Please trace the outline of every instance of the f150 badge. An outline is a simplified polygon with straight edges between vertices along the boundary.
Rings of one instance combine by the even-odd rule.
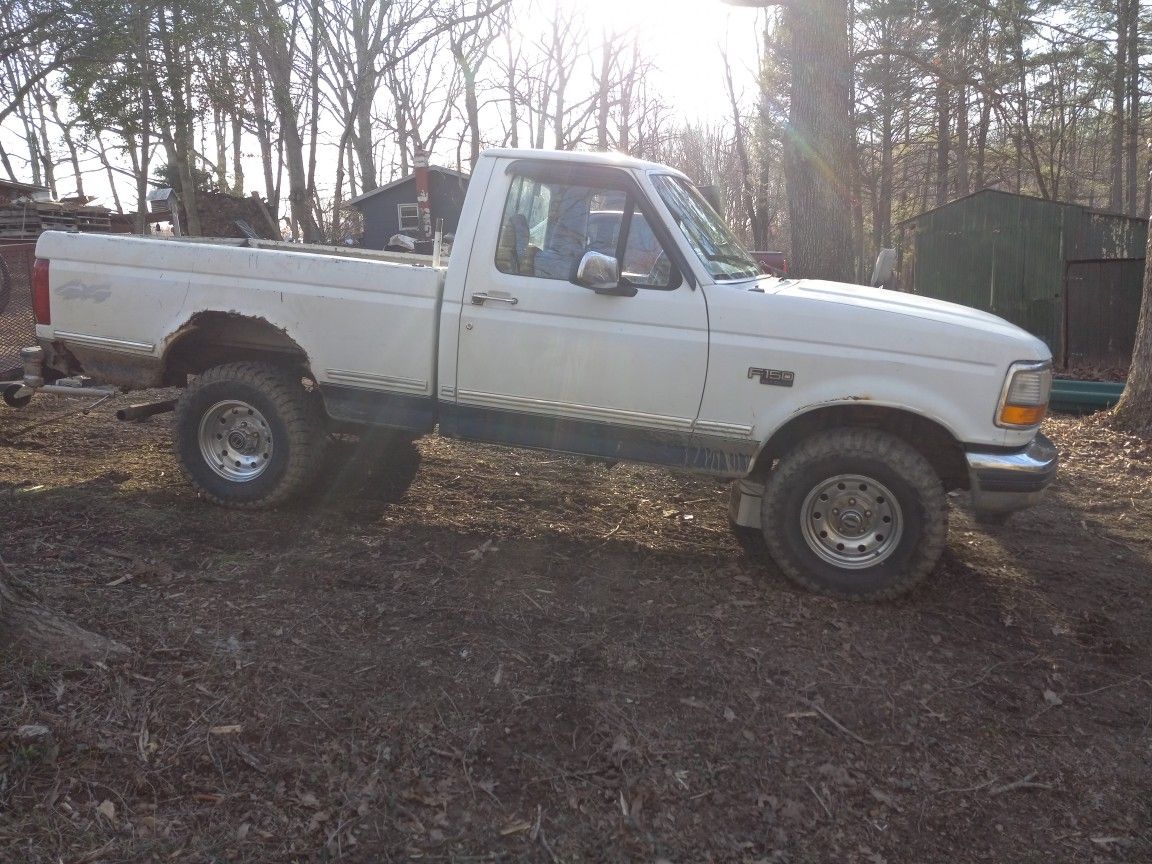
[[[788,387],[792,387],[795,379],[795,373],[791,371],[757,368],[748,368],[748,379],[759,378],[759,382],[764,385]]]

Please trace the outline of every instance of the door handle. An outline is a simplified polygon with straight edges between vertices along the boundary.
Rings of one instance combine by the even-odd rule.
[[[471,301],[473,305],[483,305],[487,300],[505,303],[511,305],[515,305],[519,302],[518,298],[512,297],[493,296],[482,292],[480,293],[473,293],[471,296]]]

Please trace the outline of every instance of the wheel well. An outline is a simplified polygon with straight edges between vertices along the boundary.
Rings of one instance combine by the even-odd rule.
[[[171,341],[164,355],[163,384],[183,386],[188,376],[202,373],[208,369],[226,363],[241,361],[267,361],[279,365],[299,368],[303,374],[309,375],[307,354],[283,331],[262,318],[222,312],[199,312],[182,327]]]
[[[817,432],[833,428],[852,426],[880,429],[899,437],[924,456],[936,472],[946,489],[968,488],[969,479],[963,448],[946,428],[927,418],[903,410],[871,405],[836,405],[809,411],[790,420],[768,440],[758,455],[752,473],[754,477],[764,477],[774,462],[805,438]]]

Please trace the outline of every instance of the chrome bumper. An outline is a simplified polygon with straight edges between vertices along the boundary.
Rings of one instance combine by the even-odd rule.
[[[1030,507],[1038,502],[1044,490],[1055,477],[1059,460],[1057,450],[1050,440],[1040,433],[1022,450],[1003,452],[984,452],[974,451],[966,453],[970,482],[970,491],[973,509],[978,513],[1006,513]]]

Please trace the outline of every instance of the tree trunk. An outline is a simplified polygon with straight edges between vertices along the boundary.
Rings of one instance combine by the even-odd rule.
[[[83,182],[83,177],[80,166],[77,148],[73,139],[71,124],[65,124],[60,115],[58,105],[58,98],[44,91],[42,98],[48,105],[54,121],[61,131],[64,140],[69,153],[70,160],[77,189],[76,193],[78,197],[84,198],[85,194]]]
[[[309,142],[306,185],[307,205],[311,213],[318,204],[315,178],[317,165],[320,103],[319,72],[320,40],[319,30],[320,26],[319,0],[312,0],[310,12],[311,26],[310,42],[309,105]],[[315,242],[320,241],[321,227],[313,220],[317,235],[304,241]]]
[[[196,158],[194,120],[195,116],[191,102],[191,77],[190,58],[181,48],[176,34],[183,29],[183,13],[179,3],[171,7],[172,22],[169,28],[165,9],[157,9],[157,30],[168,65],[164,79],[170,86],[170,91],[157,100],[157,108],[164,104],[169,106],[169,124],[162,124],[162,133],[173,157],[169,160],[177,172],[180,183],[180,203],[187,218],[183,227],[188,235],[202,236],[199,217],[195,162]]]
[[[950,131],[950,122],[951,94],[949,86],[942,78],[938,78],[936,85],[936,132],[935,203],[938,207],[948,202],[950,189],[949,177],[951,136]]]
[[[1139,168],[1140,117],[1139,20],[1139,0],[1130,0],[1127,39],[1128,70],[1127,91],[1127,134],[1125,160],[1125,169],[1127,186],[1126,211],[1130,216],[1140,216],[1140,209],[1138,204],[1139,186]]]
[[[304,159],[304,142],[296,121],[295,111],[291,107],[291,95],[287,92],[274,94],[280,117],[280,127],[284,145],[289,191],[288,197],[293,223],[299,228],[304,243],[315,243],[320,241],[320,232],[313,215],[307,175]]]
[[[0,163],[4,168],[10,180],[15,181],[17,180],[13,167],[8,154],[0,142]]]
[[[754,177],[744,131],[744,126],[736,96],[729,61],[726,53],[722,53],[728,97],[733,117],[736,153],[740,175],[740,190],[750,231],[750,237],[753,247],[757,249],[764,249],[763,230],[761,220],[756,205]],[[607,123],[605,114],[605,135]]]
[[[137,234],[143,235],[150,231],[150,223],[146,221],[147,206],[148,176],[152,143],[151,128],[153,122],[152,95],[150,84],[151,75],[150,36],[150,13],[141,1],[136,8],[137,22],[136,45],[139,79],[138,84],[141,102],[141,139],[139,165],[134,165],[135,172],[136,212],[135,230]]]
[[[848,44],[847,9],[844,0],[812,0],[806,3],[791,3],[785,7],[785,17],[790,35],[791,79],[789,126],[786,134],[785,169],[792,240],[792,272],[800,276],[850,282],[853,278],[853,257],[851,175],[853,136],[850,120],[851,71]]]
[[[38,140],[30,113],[21,105],[14,109],[24,128],[24,139],[28,149],[28,165],[32,173],[32,184],[39,186],[44,185],[42,179]]]
[[[113,200],[116,212],[120,214],[124,213],[123,207],[118,193],[112,166],[109,161],[107,153],[100,134],[96,133],[93,138],[97,146],[97,153],[102,166],[106,173],[110,190]]]
[[[889,247],[891,239],[891,223],[893,184],[894,142],[892,109],[886,104],[880,108],[882,112],[880,168],[873,220],[873,234],[874,244],[877,249]]]
[[[319,230],[313,215],[304,156],[305,144],[299,122],[299,116],[292,93],[292,68],[287,57],[274,49],[265,57],[270,76],[272,102],[278,116],[285,164],[288,174],[288,197],[293,225],[302,233],[304,242],[314,243],[319,241]]]
[[[243,133],[242,118],[240,111],[234,110],[230,119],[232,132],[233,156],[233,183],[232,190],[233,194],[239,196],[244,194],[245,179],[242,161],[243,156],[242,149],[242,137]]]
[[[966,87],[959,87],[958,92],[958,99],[956,119],[956,191],[958,196],[964,196],[970,194],[969,159],[969,113],[968,91]]]
[[[599,76],[596,82],[597,94],[596,124],[597,144],[597,150],[604,152],[609,151],[608,128],[608,123],[611,100],[611,72],[615,46],[611,40],[605,38],[603,43]],[[729,92],[732,92],[731,74],[725,57],[726,72],[728,79]],[[737,125],[738,142],[740,137],[739,127],[740,123],[738,114],[734,113]],[[734,95],[732,96],[733,105],[735,103]]]
[[[519,124],[518,97],[516,83],[517,63],[518,55],[513,54],[513,47],[511,29],[507,29],[505,33],[508,66],[507,67],[506,92],[509,106],[509,120],[508,147],[519,148]]]
[[[47,124],[42,101],[37,101],[39,153],[42,168],[44,172],[45,184],[48,188],[53,198],[59,198],[55,175],[55,162],[52,156],[47,133]]]
[[[986,186],[985,167],[989,127],[991,121],[992,101],[990,93],[986,90],[980,93],[980,113],[976,133],[975,171],[971,190],[981,191]],[[989,33],[989,21],[986,16],[981,24],[980,41],[974,56],[979,58],[981,80],[987,82],[989,76],[985,62],[990,62]]]
[[[349,143],[344,157],[347,161],[347,173],[349,188],[349,198],[357,197],[357,190],[354,166],[354,154],[352,145]]]
[[[982,98],[980,120],[977,128],[976,161],[975,180],[974,187],[977,192],[986,187],[986,163],[988,136],[991,120],[991,98],[985,93]]]
[[[878,109],[880,113],[879,169],[872,213],[873,247],[877,250],[890,246],[892,201],[894,181],[894,116],[896,107],[892,99],[881,99]],[[892,54],[886,53],[881,56],[881,80],[887,82],[892,81]],[[892,46],[892,26],[886,18],[882,26],[881,45],[887,49]]]
[[[477,91],[477,72],[474,64],[462,48],[454,52],[455,60],[463,78],[465,101],[465,116],[469,145],[469,160],[470,170],[474,170],[480,155],[481,145],[481,139],[478,96]]]
[[[1141,304],[1132,359],[1124,392],[1114,411],[1114,419],[1117,426],[1145,437],[1152,435],[1152,232],[1150,232],[1146,253],[1146,261]]]
[[[14,577],[6,566],[0,565],[0,643],[7,649],[25,650],[37,656],[65,664],[81,663],[129,653],[125,646],[82,628],[48,610],[28,587]]]
[[[1125,112],[1125,94],[1126,76],[1128,63],[1127,58],[1127,11],[1130,0],[1116,0],[1116,17],[1115,21],[1116,43],[1112,80],[1112,107],[1110,144],[1111,158],[1110,192],[1109,207],[1115,212],[1121,212],[1124,204],[1123,168],[1124,164]]]
[[[542,99],[537,116],[537,124],[532,146],[536,149],[544,149],[548,120],[549,105],[552,93],[550,83],[545,85],[543,77],[539,83]]]
[[[254,122],[257,139],[260,147],[265,188],[265,196],[273,213],[277,214],[279,209],[278,186],[273,173],[273,152],[270,121],[267,112],[266,90],[264,84],[264,72],[256,50],[251,50],[248,73]]]
[[[213,106],[213,130],[216,153],[216,180],[218,189],[223,192],[228,191],[227,174],[227,155],[226,124],[224,112],[221,106]]]

